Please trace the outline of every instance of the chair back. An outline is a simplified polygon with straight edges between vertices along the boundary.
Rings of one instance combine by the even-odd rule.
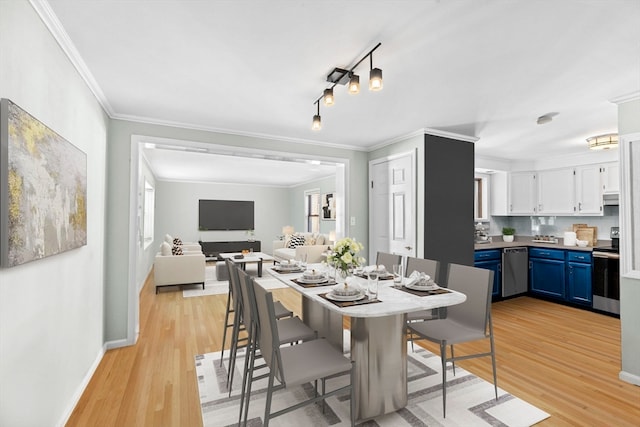
[[[393,265],[401,264],[402,260],[402,255],[397,254],[393,254],[379,251],[376,257],[376,265],[384,265],[387,270],[392,272]]]
[[[236,267],[236,274],[238,279],[238,283],[242,297],[242,317],[245,327],[249,332],[255,325],[258,319],[254,316],[255,310],[255,296],[254,296],[252,279],[246,272]]]
[[[417,271],[429,275],[437,284],[438,280],[437,274],[439,266],[439,262],[435,260],[419,258],[412,257],[408,257],[407,260],[405,272],[406,277],[409,277],[412,272]]]
[[[225,260],[227,267],[229,275],[229,280],[232,298],[234,299],[234,303],[239,305],[240,310],[238,314],[242,317],[242,295],[239,284],[239,280],[238,269],[236,265],[231,261],[227,259]]]
[[[447,307],[447,318],[454,320],[468,327],[486,334],[486,332],[491,306],[491,297],[493,281],[493,271],[486,269],[456,264],[450,264],[449,269],[448,284],[448,288],[458,291],[465,294],[467,298],[464,303]]]
[[[257,284],[253,287],[258,315],[259,330],[259,344],[262,357],[270,370],[281,383],[284,384],[284,374],[280,372],[282,364],[279,350],[280,344],[280,340],[277,327],[272,293],[266,291],[261,285]]]

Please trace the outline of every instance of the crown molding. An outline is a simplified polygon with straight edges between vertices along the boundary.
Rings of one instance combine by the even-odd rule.
[[[423,130],[425,134],[459,140],[473,143],[477,142],[480,138],[473,136],[465,135],[446,131],[430,128],[424,128]]]
[[[47,0],[28,0],[56,41],[73,65],[106,113],[111,117],[114,117],[114,112],[103,92],[84,61],[59,20],[51,8]]]
[[[640,91],[636,91],[629,94],[624,95],[614,98],[610,100],[611,103],[620,104],[625,103],[631,101],[640,100]]]

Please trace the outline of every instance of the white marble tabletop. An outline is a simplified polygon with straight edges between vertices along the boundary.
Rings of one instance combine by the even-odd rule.
[[[466,300],[466,295],[451,289],[449,293],[426,296],[418,296],[398,289],[394,289],[392,280],[379,281],[378,290],[378,303],[372,303],[342,307],[338,306],[318,295],[331,291],[332,286],[320,286],[306,288],[297,284],[292,280],[301,277],[303,273],[279,273],[269,266],[266,270],[274,277],[299,292],[305,297],[309,298],[329,309],[350,317],[380,317],[460,304]],[[367,279],[355,277],[362,289],[367,290]],[[309,268],[322,269],[321,265],[309,265]]]

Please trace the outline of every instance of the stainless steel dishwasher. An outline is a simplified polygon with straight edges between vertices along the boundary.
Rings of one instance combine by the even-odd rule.
[[[513,247],[511,248],[504,248],[502,256],[502,297],[506,297],[526,293],[528,289],[528,249],[525,247]]]

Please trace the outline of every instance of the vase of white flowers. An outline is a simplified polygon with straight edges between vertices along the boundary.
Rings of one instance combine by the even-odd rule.
[[[330,253],[327,257],[327,262],[335,267],[341,277],[344,279],[357,267],[366,261],[363,257],[358,256],[358,253],[363,249],[363,245],[352,238],[347,237],[336,242]]]

